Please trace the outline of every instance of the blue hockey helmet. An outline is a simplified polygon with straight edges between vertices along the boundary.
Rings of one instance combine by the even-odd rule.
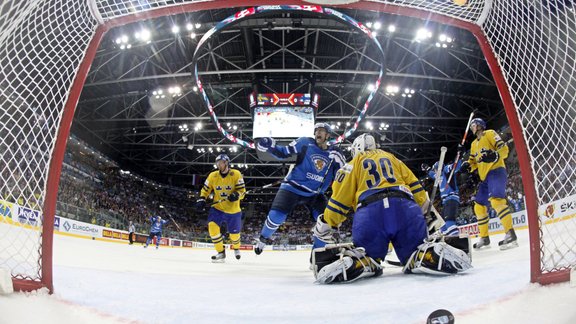
[[[328,123],[319,122],[314,125],[314,132],[319,128],[324,128],[328,134],[329,133],[330,133],[332,128],[331,127]]]
[[[483,128],[484,129],[486,129],[486,123],[483,119],[479,118],[473,118],[470,124],[471,127],[474,124]]]
[[[215,163],[218,163],[218,161],[223,160],[227,162],[229,165],[230,161],[230,158],[225,154],[221,154],[217,156],[215,160]]]

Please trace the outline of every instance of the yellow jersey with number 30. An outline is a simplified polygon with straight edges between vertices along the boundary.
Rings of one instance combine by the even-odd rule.
[[[337,226],[346,219],[346,214],[352,210],[356,210],[357,204],[361,201],[385,188],[402,191],[414,197],[415,201],[421,206],[427,199],[426,193],[414,173],[402,162],[391,153],[378,149],[359,153],[347,164],[339,170],[332,185],[333,193],[324,212],[324,219],[330,226]]]

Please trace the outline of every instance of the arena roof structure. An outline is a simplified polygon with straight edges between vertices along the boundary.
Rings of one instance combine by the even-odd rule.
[[[213,170],[215,156],[223,152],[231,157],[233,166],[241,170],[249,187],[258,187],[284,177],[289,167],[281,161],[266,162],[259,159],[255,151],[232,143],[217,130],[199,94],[192,77],[192,57],[200,38],[216,24],[244,8],[227,8],[174,15],[117,27],[106,34],[96,55],[82,92],[72,126],[72,133],[117,162],[119,166],[152,180],[191,189],[194,180],[205,176]],[[251,93],[317,93],[321,97],[315,120],[332,124],[336,135],[342,134],[349,123],[355,119],[378,75],[380,63],[376,49],[366,37],[337,21],[326,17],[291,13],[277,13],[243,21],[212,36],[198,62],[199,75],[221,123],[236,137],[252,141],[253,120],[248,98]],[[359,129],[341,145],[345,152],[354,137],[364,132],[371,132],[385,149],[394,153],[415,171],[422,162],[431,163],[437,160],[441,146],[448,146],[448,159],[453,158],[471,111],[486,119],[491,128],[499,128],[507,123],[502,103],[487,64],[473,35],[467,31],[425,20],[369,11],[338,9],[372,29],[385,52],[385,76]]]

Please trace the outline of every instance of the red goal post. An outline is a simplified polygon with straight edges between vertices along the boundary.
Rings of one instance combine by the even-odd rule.
[[[30,290],[46,287],[52,292],[52,242],[58,185],[66,144],[75,110],[83,85],[103,36],[112,28],[137,21],[174,14],[227,7],[285,4],[285,1],[223,0],[204,1],[164,0],[135,1],[123,0],[39,0],[35,1],[7,1],[0,5],[0,144],[2,177],[0,184],[0,266],[10,270],[17,290]],[[566,212],[560,207],[575,200],[576,191],[575,154],[576,124],[576,60],[576,17],[572,8],[530,1],[474,0],[425,0],[365,1],[343,0],[330,2],[332,7],[369,10],[425,19],[469,30],[476,37],[492,73],[502,99],[516,147],[524,186],[531,244],[531,281],[543,283],[568,281],[570,268],[576,266],[576,210]],[[292,0],[289,4],[304,5],[324,4],[330,1],[308,1]]]

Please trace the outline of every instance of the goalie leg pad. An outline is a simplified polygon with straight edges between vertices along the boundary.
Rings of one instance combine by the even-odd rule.
[[[467,254],[463,251],[453,247],[444,242],[425,242],[419,246],[417,250],[413,252],[409,260],[403,269],[405,273],[420,273],[436,275],[441,275],[454,274],[465,271],[472,268],[471,261]]]
[[[468,236],[464,237],[454,236],[446,236],[445,235],[444,240],[448,245],[460,250],[464,251],[468,256],[471,260],[471,241],[469,237]]]
[[[321,265],[322,261],[316,261],[316,265],[318,270],[315,274],[317,283],[325,284],[337,282],[352,282],[365,277],[378,276],[382,274],[382,267],[374,260],[366,255],[364,249],[360,248],[355,248],[351,246],[347,246],[342,248],[335,254],[329,250],[322,252],[328,258],[336,256],[336,260],[329,263]],[[331,255],[327,253],[332,253]]]

